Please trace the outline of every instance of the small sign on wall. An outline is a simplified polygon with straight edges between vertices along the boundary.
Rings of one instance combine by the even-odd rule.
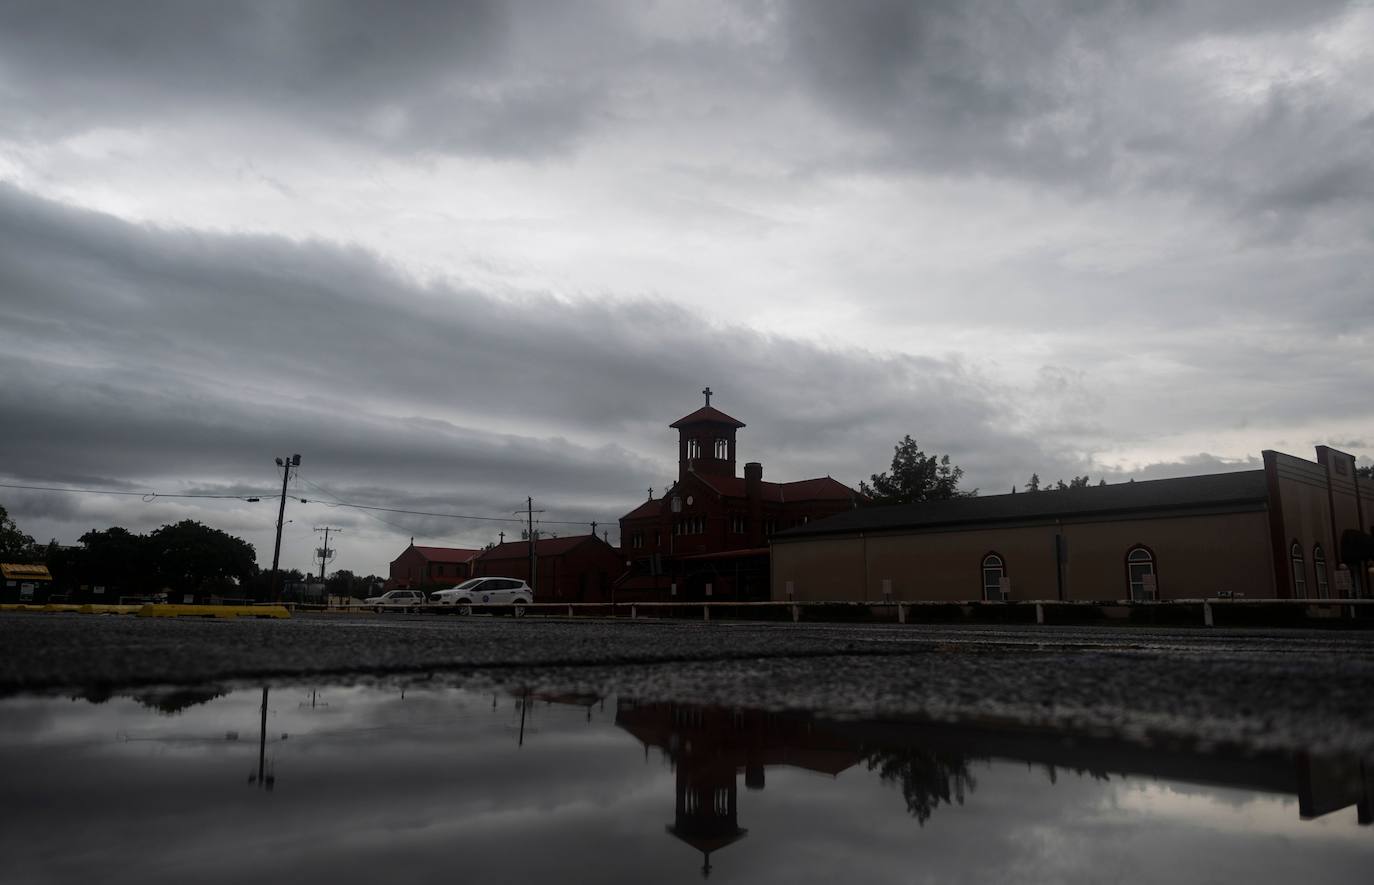
[[[1002,600],[1005,600],[1009,598],[1011,587],[1011,582],[1009,577],[1003,576],[998,581],[999,590]]]
[[[1349,595],[1353,589],[1352,575],[1347,566],[1341,565],[1336,570],[1334,574],[1334,586],[1337,591],[1345,595]]]

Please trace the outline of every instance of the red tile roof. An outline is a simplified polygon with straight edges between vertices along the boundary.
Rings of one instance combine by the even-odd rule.
[[[857,492],[829,476],[785,483],[762,482],[762,499],[770,503],[807,502],[832,500],[841,501],[850,501],[859,496]],[[694,474],[695,478],[722,496],[742,499],[746,497],[746,482],[743,478]],[[665,492],[665,497],[645,501],[620,519],[642,519],[660,516],[669,499]]]
[[[703,423],[713,423],[730,425],[736,428],[744,428],[745,424],[713,407],[705,406],[682,418],[669,425],[670,428],[679,428],[685,425]]]
[[[600,541],[599,537],[592,535],[580,535],[555,538],[542,538],[536,541],[535,546],[536,557],[563,555],[583,543],[589,541]],[[505,542],[480,553],[481,559],[522,559],[528,557],[529,543],[525,540]]]
[[[621,517],[623,519],[645,518],[660,515],[665,500],[661,498],[646,501],[630,512]]]
[[[763,500],[773,503],[798,502],[824,500],[850,500],[858,493],[831,477],[822,477],[785,483],[761,482]],[[746,498],[746,480],[738,477],[723,477],[697,474],[697,478],[723,496],[739,498]]]
[[[462,563],[468,561],[481,551],[473,549],[438,547],[413,545],[413,549],[420,553],[423,558],[431,562],[448,563]]]

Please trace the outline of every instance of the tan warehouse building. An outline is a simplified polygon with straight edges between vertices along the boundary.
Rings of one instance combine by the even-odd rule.
[[[1315,462],[1265,450],[1261,470],[853,510],[773,536],[771,591],[775,600],[1043,600],[1174,599],[1232,595],[1250,598],[1333,598],[1370,596],[1371,527],[1374,521],[1374,483],[1358,480],[1353,456],[1321,445]]]

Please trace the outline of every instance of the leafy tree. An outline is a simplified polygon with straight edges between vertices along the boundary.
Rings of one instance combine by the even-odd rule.
[[[250,543],[190,519],[171,525],[165,525],[147,536],[148,549],[155,573],[161,583],[180,594],[202,594],[223,591],[240,586],[246,586],[257,572],[255,549]]]
[[[105,530],[91,530],[79,538],[82,547],[72,553],[65,564],[71,567],[71,579],[80,584],[108,586],[116,590],[153,589],[144,587],[153,576],[149,538],[116,526]]]
[[[190,707],[207,703],[228,693],[223,689],[217,686],[202,688],[179,688],[149,691],[131,695],[140,705],[155,709],[165,715],[175,715]]]
[[[1357,477],[1361,479],[1374,481],[1374,465],[1358,466],[1355,472]]]
[[[40,559],[42,549],[36,545],[32,537],[20,531],[17,525],[9,516],[5,508],[0,505],[0,561],[11,562],[28,562]]]
[[[948,456],[926,455],[908,433],[894,449],[890,472],[871,475],[872,485],[860,481],[860,492],[878,504],[900,504],[942,500],[977,495],[977,490],[962,491],[958,487],[963,474],[962,468],[951,464]]]
[[[908,811],[922,826],[941,805],[964,804],[966,795],[976,790],[976,782],[969,768],[969,760],[958,753],[915,747],[901,749],[879,750],[868,755],[866,761],[869,771],[877,771],[884,782],[897,784],[901,789]]]
[[[374,594],[373,590],[385,580],[375,575],[362,576],[355,574],[349,570],[341,569],[330,575],[326,583],[328,593],[337,596],[346,596],[358,598],[365,598]]]
[[[331,574],[326,581],[327,592],[332,595],[343,596],[350,595],[357,577],[351,570],[340,569]]]
[[[1085,488],[1090,485],[1090,477],[1086,475],[1072,477],[1068,483],[1061,479],[1057,480],[1053,487],[1046,486],[1042,487],[1038,473],[1033,473],[1025,488],[1026,492],[1036,492],[1047,489],[1058,490]],[[1097,485],[1107,485],[1104,478]]]

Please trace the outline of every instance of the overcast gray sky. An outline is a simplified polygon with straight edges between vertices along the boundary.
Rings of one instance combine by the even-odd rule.
[[[1309,458],[1319,442],[1374,457],[1374,4],[1309,2],[760,2],[714,3],[53,2],[0,2],[0,482],[160,492],[269,490],[279,482],[274,456],[302,453],[300,497],[489,516],[509,516],[529,495],[556,520],[614,520],[675,475],[675,436],[665,425],[700,405],[702,386],[742,422],[740,453],[776,481],[829,474],[852,484],[885,467],[903,433],[965,467],[969,485],[1000,493],[1030,476],[1150,477],[1254,466],[1265,447]],[[115,523],[142,531],[187,516],[246,537],[270,563],[273,506],[0,490],[0,500],[28,533],[65,542]],[[335,566],[380,573],[407,542],[480,546],[501,524],[362,513],[312,504],[289,506],[283,564],[307,569],[315,525],[343,526]]]

